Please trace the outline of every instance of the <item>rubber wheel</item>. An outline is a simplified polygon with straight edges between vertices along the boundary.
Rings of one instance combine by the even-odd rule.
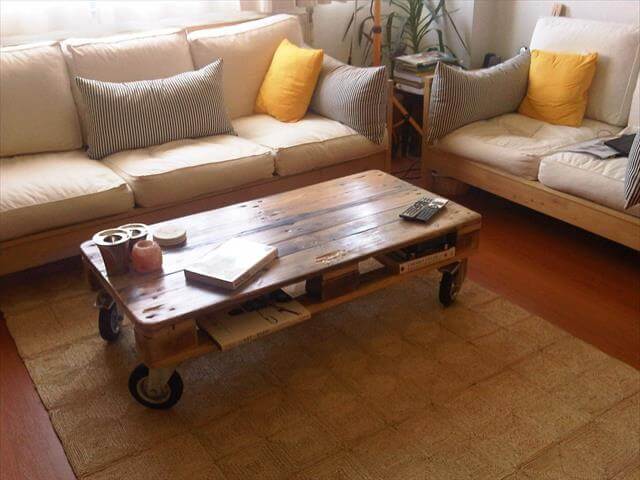
[[[458,291],[458,287],[456,284],[456,275],[450,272],[444,271],[440,282],[439,293],[439,300],[443,306],[447,307],[451,305],[455,300]]]
[[[99,319],[98,323],[100,336],[105,340],[109,342],[113,342],[120,336],[121,324],[123,317],[119,312],[115,303],[112,303],[109,308],[100,308],[99,313]]]
[[[177,371],[174,371],[168,381],[166,388],[166,394],[160,398],[156,398],[148,396],[145,391],[145,383],[149,373],[148,367],[143,364],[139,364],[132,372],[129,378],[129,391],[136,401],[146,407],[154,409],[168,409],[174,406],[178,402],[182,395],[183,389],[183,383],[181,377]]]

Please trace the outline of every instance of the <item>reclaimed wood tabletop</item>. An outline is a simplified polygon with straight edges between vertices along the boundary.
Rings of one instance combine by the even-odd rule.
[[[163,266],[161,271],[143,274],[133,271],[120,275],[107,275],[99,250],[91,240],[81,245],[82,254],[92,272],[101,277],[102,283],[135,325],[145,329],[161,328],[198,315],[224,309],[278,288],[311,278],[332,269],[455,231],[479,230],[481,218],[478,213],[450,201],[442,212],[427,224],[408,222],[398,218],[401,212],[420,198],[432,194],[384,172],[373,170],[274,195],[195,214],[150,226],[151,231],[164,224],[178,224],[187,229],[187,243],[179,247],[163,248]],[[237,236],[278,247],[279,258],[238,290],[229,291],[185,280],[184,268],[198,261],[223,242]]]

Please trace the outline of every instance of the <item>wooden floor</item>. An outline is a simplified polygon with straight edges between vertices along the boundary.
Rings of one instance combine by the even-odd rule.
[[[640,369],[640,265],[638,253],[527,209],[480,191],[473,190],[455,200],[481,213],[483,217],[480,251],[469,263],[469,275],[471,279],[495,291],[610,354]],[[0,321],[0,479],[5,480],[45,480],[74,478],[55,433],[3,321]],[[408,164],[399,170],[399,174],[417,183],[414,171],[408,169]],[[59,269],[69,264],[61,263]]]

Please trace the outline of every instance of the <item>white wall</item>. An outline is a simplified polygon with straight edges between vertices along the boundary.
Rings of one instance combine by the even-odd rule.
[[[640,24],[640,2],[636,0],[506,0],[474,0],[478,3],[489,5],[489,11],[493,9],[493,19],[494,23],[490,28],[492,35],[487,45],[495,53],[505,58],[515,55],[521,46],[528,45],[537,19],[544,16],[549,16],[554,3],[563,3],[566,7],[565,16],[569,17],[614,22]]]
[[[496,53],[506,59],[516,54],[521,46],[528,45],[536,22],[540,17],[549,16],[554,3],[561,3],[566,6],[565,15],[569,17],[615,22],[640,24],[640,1],[634,0],[448,0],[448,7],[453,12],[453,18],[471,50],[470,60],[458,43],[450,27],[445,28],[448,43],[460,58],[467,60],[466,64],[475,67],[481,66],[484,56],[488,52]],[[342,34],[354,7],[354,1],[343,3],[334,2],[328,5],[320,5],[314,9],[314,46],[325,49],[327,53],[345,61],[348,54],[348,42],[342,42]],[[359,52],[355,49],[354,64],[361,64]],[[383,11],[388,11],[388,0],[382,0]],[[361,11],[360,18],[364,18],[368,13],[366,8]],[[359,5],[368,5],[370,0],[359,0]]]
[[[313,15],[313,27],[314,37],[313,46],[324,49],[326,53],[342,61],[346,61],[348,57],[350,44],[349,37],[343,41],[342,36],[352,14],[354,10],[355,1],[350,0],[345,2],[335,2],[328,4],[322,4],[315,7]],[[471,37],[474,0],[448,0],[448,7],[457,26],[467,45]],[[458,41],[450,25],[445,22],[444,27],[447,44],[463,61],[467,62],[469,58]],[[358,6],[365,6],[359,11],[357,25],[370,14],[369,10],[370,0],[358,0]],[[353,65],[363,65],[361,53],[355,38],[354,42]],[[392,9],[387,0],[382,0],[382,15],[388,14]],[[436,36],[427,38],[429,44],[435,43]]]

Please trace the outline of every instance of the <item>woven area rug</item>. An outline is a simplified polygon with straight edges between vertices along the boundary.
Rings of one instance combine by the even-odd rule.
[[[437,276],[416,277],[398,285],[319,315],[310,321],[227,352],[190,361],[178,367],[186,386],[181,402],[170,411],[152,411],[138,405],[127,392],[127,376],[137,363],[130,325],[116,343],[109,345],[98,337],[94,298],[78,270],[3,286],[1,310],[75,472],[80,479],[386,479],[640,479],[640,373],[468,280],[455,305],[445,310],[437,302]]]

